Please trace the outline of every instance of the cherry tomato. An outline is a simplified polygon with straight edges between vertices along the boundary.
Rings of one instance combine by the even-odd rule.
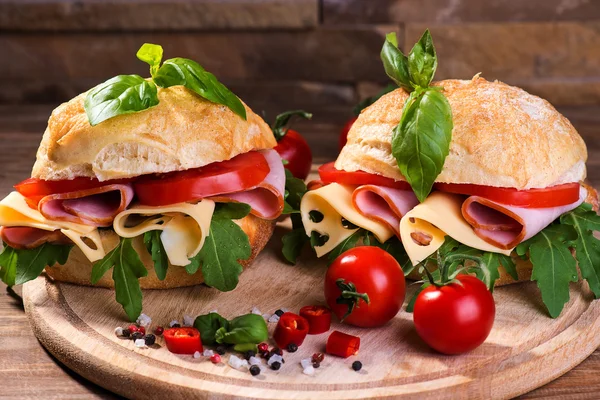
[[[320,166],[318,172],[323,183],[337,183],[351,185],[361,185],[370,184],[395,188],[403,190],[412,190],[410,184],[405,181],[399,181],[379,175],[369,173],[362,171],[349,172],[336,169],[334,165],[335,162],[330,162]]]
[[[442,353],[449,354],[458,354],[473,350],[483,343],[488,336],[492,328],[495,316],[495,305],[493,297],[483,282],[475,277],[467,275],[460,275],[456,278],[460,283],[452,283],[439,287],[432,285],[423,290],[418,296],[414,305],[413,316],[415,328],[421,338],[432,348]]]
[[[96,188],[112,184],[119,184],[131,182],[133,179],[122,179],[105,181],[101,182],[95,178],[86,178],[81,177],[70,180],[64,180],[50,181],[33,178],[28,178],[14,186],[17,191],[26,198],[28,204],[36,209],[40,200],[48,195],[60,193],[67,193]]]
[[[217,162],[198,168],[156,175],[145,176],[134,182],[134,189],[140,203],[149,206],[161,206],[196,200],[220,194],[241,191],[254,187],[261,183],[270,171],[269,165],[263,154],[259,152],[247,152],[239,155],[227,161]]]
[[[352,117],[352,118],[348,120],[342,128],[340,132],[339,139],[339,146],[340,152],[347,142],[347,136],[354,123],[357,119],[357,117]]]
[[[553,207],[571,204],[577,201],[579,197],[580,184],[576,182],[541,189],[519,190],[512,188],[495,187],[471,184],[460,184],[436,183],[434,187],[438,190],[453,193],[480,196],[499,203],[513,206],[529,208],[538,208]]]
[[[196,351],[203,352],[203,348],[199,331],[195,328],[187,327],[180,327],[176,328],[171,328],[164,331],[163,334],[167,348],[171,352],[177,354],[194,354]]]
[[[295,177],[303,180],[306,179],[310,171],[312,164],[312,152],[306,140],[296,131],[288,129],[284,136],[279,140],[277,145],[274,149],[279,153],[282,159],[288,162],[284,165]]]
[[[325,298],[333,313],[345,322],[361,327],[371,327],[380,326],[388,322],[397,314],[401,307],[405,296],[405,281],[404,274],[399,264],[391,255],[380,248],[371,246],[362,246],[348,250],[338,257],[328,269],[325,280]],[[342,290],[346,292],[342,296]]]

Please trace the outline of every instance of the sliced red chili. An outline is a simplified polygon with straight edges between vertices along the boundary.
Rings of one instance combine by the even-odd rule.
[[[326,348],[326,352],[329,354],[335,355],[340,357],[347,358],[358,353],[360,345],[360,338],[355,336],[350,335],[337,331],[333,331],[329,337],[327,341]]]
[[[300,316],[304,317],[308,321],[309,327],[308,334],[320,334],[326,332],[330,330],[331,320],[332,316],[331,312],[328,308],[323,306],[314,305],[312,306],[305,306],[300,309]]]
[[[186,327],[181,327],[177,328],[172,328],[165,330],[163,334],[168,350],[173,353],[178,354],[194,354],[196,351],[203,352],[203,348],[199,332],[196,328]]]
[[[279,348],[287,348],[289,344],[293,343],[298,346],[302,344],[309,330],[309,323],[305,318],[294,313],[286,312],[280,318],[275,330],[273,337]]]

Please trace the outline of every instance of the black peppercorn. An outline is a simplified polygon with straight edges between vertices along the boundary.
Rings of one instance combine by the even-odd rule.
[[[288,352],[290,352],[292,353],[297,351],[298,350],[298,346],[294,343],[289,343],[287,347]]]
[[[275,315],[278,315],[276,316],[281,317],[284,313],[284,311],[280,309],[279,309],[275,311]]]
[[[129,329],[123,329],[122,334],[122,336],[127,338],[130,337],[131,333]]]
[[[216,351],[219,355],[223,355],[226,354],[227,349],[226,346],[220,345],[216,347]]]
[[[256,365],[252,365],[249,370],[252,376],[256,376],[259,375],[261,371],[259,366]]]
[[[281,367],[281,363],[277,361],[276,361],[271,364],[271,369],[274,370],[279,370]]]
[[[148,334],[144,337],[145,343],[147,346],[151,346],[155,344],[156,340],[156,339],[155,335],[151,334]]]
[[[362,367],[362,363],[359,361],[354,361],[352,365],[352,369],[355,371],[360,371]]]
[[[271,351],[271,355],[276,354],[281,356],[283,355],[283,351],[278,347],[274,347]]]
[[[178,323],[176,323],[172,325],[171,328],[179,328],[182,326]]]
[[[133,341],[140,339],[142,339],[144,335],[142,333],[138,331],[139,332],[134,332],[131,336],[132,340],[135,340]]]
[[[251,350],[244,352],[244,358],[247,360],[251,359],[250,358],[250,357],[254,357],[256,354],[256,352],[252,350]]]
[[[319,362],[315,362],[311,365],[313,365],[313,368],[318,368],[320,367],[320,363]]]

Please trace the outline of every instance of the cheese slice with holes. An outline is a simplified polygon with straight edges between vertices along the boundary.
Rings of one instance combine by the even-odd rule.
[[[332,183],[318,189],[309,191],[304,195],[301,204],[301,214],[303,223],[308,237],[314,231],[327,236],[328,240],[321,246],[315,246],[316,255],[320,257],[328,253],[354,233],[358,229],[349,229],[344,227],[342,223],[342,217],[353,224],[372,232],[382,244],[395,234],[389,227],[384,224],[365,217],[356,210],[352,203],[352,194],[355,188],[354,186],[343,185]],[[323,219],[317,223],[310,218],[310,211],[318,211],[323,215]]]
[[[468,246],[485,251],[509,255],[513,249],[503,250],[484,241],[475,234],[472,228],[464,219],[461,213],[461,208],[463,201],[463,197],[459,195],[441,192],[433,192],[420,204],[404,215],[400,222],[400,232],[403,245],[414,266],[438,250],[443,243],[446,234],[459,242]],[[419,244],[413,237],[417,238],[421,234],[425,234],[426,240],[421,240],[421,244],[429,240],[427,245]]]
[[[73,241],[81,250],[88,259],[92,262],[102,259],[106,254],[97,228],[92,226],[63,221],[57,221],[46,219],[39,211],[29,207],[24,197],[19,192],[12,192],[0,202],[0,226],[11,227],[30,227],[50,231],[54,231],[60,229],[62,233]]]
[[[200,251],[209,233],[211,221],[215,206],[214,202],[210,200],[202,200],[196,204],[182,203],[168,206],[154,207],[135,205],[129,209],[122,212],[115,217],[113,227],[116,233],[121,237],[132,238],[153,230],[161,230],[161,240],[170,263],[176,266],[186,266],[190,263],[189,259],[197,255]]]

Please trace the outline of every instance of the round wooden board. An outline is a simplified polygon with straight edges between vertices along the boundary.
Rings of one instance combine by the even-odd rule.
[[[41,277],[26,284],[23,291],[26,310],[36,335],[42,343],[56,358],[84,377],[114,392],[132,398],[246,398],[269,399],[321,399],[405,397],[445,399],[454,398],[509,398],[534,389],[560,376],[581,362],[600,345],[600,302],[595,302],[586,284],[571,284],[571,299],[558,319],[548,318],[535,283],[529,282],[500,288],[495,291],[497,313],[493,331],[486,342],[473,352],[459,356],[443,356],[428,349],[420,340],[413,327],[411,315],[403,311],[385,327],[367,330],[334,324],[333,328],[361,337],[361,353],[347,360],[328,356],[314,376],[303,375],[299,361],[317,351],[322,351],[328,334],[309,336],[297,353],[285,355],[286,362],[279,371],[266,370],[257,377],[231,368],[225,363],[214,365],[203,357],[179,356],[169,353],[165,348],[137,349],[132,341],[115,337],[114,327],[126,325],[124,315],[111,290],[54,283]],[[250,268],[241,275],[239,287],[234,292],[224,293],[202,286],[172,290],[144,290],[144,312],[153,318],[153,324],[168,325],[169,321],[188,315],[196,316],[214,309],[227,318],[249,312],[254,305],[266,313],[284,307],[296,312],[304,304],[323,304],[322,280],[325,272],[325,264],[306,253],[303,262],[294,267],[282,263],[277,256],[281,232],[279,228],[275,238]],[[358,374],[349,365],[359,358],[365,367]],[[408,296],[416,285],[411,285]]]

